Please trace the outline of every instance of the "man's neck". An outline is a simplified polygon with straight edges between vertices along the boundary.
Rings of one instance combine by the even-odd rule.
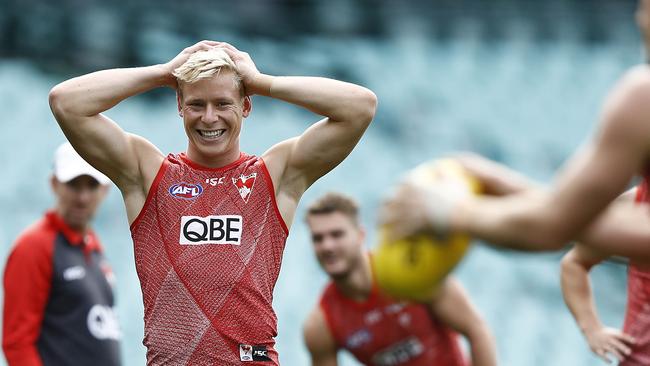
[[[212,157],[204,155],[197,151],[191,148],[188,148],[186,154],[187,158],[198,165],[203,166],[209,168],[220,168],[228,165],[236,161],[240,158],[241,153],[239,149],[234,149],[231,151],[226,152],[217,156],[212,156]]]
[[[372,292],[373,282],[372,273],[369,255],[365,253],[363,253],[358,262],[345,278],[333,279],[335,285],[347,298],[361,302],[367,300]]]

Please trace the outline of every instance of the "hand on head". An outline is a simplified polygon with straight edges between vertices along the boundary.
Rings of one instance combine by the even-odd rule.
[[[221,41],[217,47],[221,47],[228,54],[235,64],[237,69],[237,72],[241,78],[247,95],[253,95],[258,93],[260,87],[258,78],[261,74],[258,70],[250,55],[246,52],[241,51],[228,43]]]
[[[176,77],[172,74],[176,69],[185,63],[192,54],[198,51],[204,50],[208,50],[218,45],[219,42],[207,40],[204,40],[184,49],[177,55],[172,59],[163,65],[166,71],[167,76],[167,80],[166,84],[171,87],[175,89],[177,88],[177,82]]]
[[[167,85],[173,88],[177,88],[177,81],[172,72],[185,63],[193,53],[200,51],[205,51],[216,48],[222,49],[232,60],[235,65],[237,74],[241,77],[242,82],[247,95],[257,94],[262,87],[258,81],[260,73],[252,59],[248,53],[239,50],[230,44],[225,42],[212,41],[208,40],[204,40],[186,48],[171,60],[164,65],[168,76]]]

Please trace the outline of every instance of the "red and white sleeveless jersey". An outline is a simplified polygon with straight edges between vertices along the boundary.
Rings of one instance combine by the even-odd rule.
[[[628,271],[628,298],[623,331],[631,335],[636,338],[637,343],[631,347],[632,353],[618,366],[645,366],[650,365],[650,271],[642,269],[630,264]],[[649,181],[647,175],[642,182],[637,188],[636,197],[636,202],[650,202]]]
[[[273,291],[279,272],[288,230],[278,211],[271,179],[262,158],[242,154],[237,161],[218,169],[202,167],[191,161],[183,154],[167,156],[154,181],[141,212],[131,226],[137,272],[141,283],[144,305],[145,334],[143,343],[147,348],[147,365],[240,365],[242,361],[251,361],[251,365],[278,365],[278,356],[274,348],[278,320],[272,308]]]
[[[331,282],[326,288],[320,300],[320,306],[325,316],[326,321],[338,347],[349,350],[362,364],[377,366],[462,366],[466,364],[458,343],[457,334],[434,319],[429,309],[423,304],[412,304],[394,301],[378,291],[374,284],[370,297],[364,302],[357,302],[345,297]]]

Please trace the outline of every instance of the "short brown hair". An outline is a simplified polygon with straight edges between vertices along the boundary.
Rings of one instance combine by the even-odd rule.
[[[358,213],[359,207],[356,201],[352,197],[336,192],[329,192],[311,204],[308,208],[305,218],[306,220],[311,216],[316,215],[331,214],[329,213],[339,212],[349,217],[355,224],[359,223]]]

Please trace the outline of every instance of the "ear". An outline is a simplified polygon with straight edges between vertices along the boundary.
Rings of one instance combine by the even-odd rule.
[[[245,118],[249,115],[252,109],[252,101],[250,97],[251,96],[245,96],[243,100],[242,116]]]
[[[177,98],[177,103],[178,113],[181,118],[183,117],[182,100],[182,94],[180,90],[178,88],[176,94]],[[180,89],[180,86],[179,87]]]

